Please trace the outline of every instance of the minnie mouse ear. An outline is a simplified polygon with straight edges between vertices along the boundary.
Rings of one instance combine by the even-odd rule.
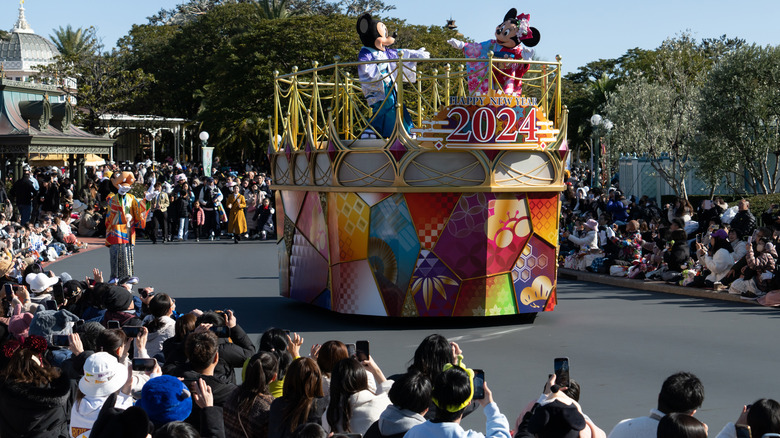
[[[503,22],[507,22],[505,21],[512,19],[517,19],[517,12],[516,8],[511,8],[506,14],[503,20]]]
[[[522,44],[526,46],[527,47],[533,47],[537,45],[539,43],[540,39],[540,34],[537,28],[533,27],[529,27],[532,34],[531,38],[521,40]]]

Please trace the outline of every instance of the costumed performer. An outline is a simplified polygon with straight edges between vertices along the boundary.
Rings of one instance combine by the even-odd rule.
[[[106,219],[106,244],[110,251],[111,279],[115,279],[133,276],[133,249],[135,242],[135,228],[145,228],[147,209],[129,192],[135,181],[133,173],[129,171],[117,171],[111,177],[112,187],[116,190],[115,194],[109,196],[108,203],[108,211]]]
[[[241,235],[247,232],[247,224],[244,212],[247,206],[245,198],[240,192],[240,185],[233,182],[232,191],[227,200],[227,204],[229,212],[228,233],[232,233],[235,244],[240,241]]]
[[[517,15],[517,10],[513,8],[508,11],[503,20],[497,27],[495,33],[495,39],[479,43],[466,43],[453,38],[447,41],[452,46],[457,49],[462,49],[467,58],[486,58],[491,50],[496,58],[531,60],[535,51],[531,47],[537,46],[540,39],[540,32],[529,24],[530,15],[526,14]],[[521,95],[522,85],[521,79],[531,65],[523,63],[494,63],[494,73],[495,81],[505,95]],[[467,62],[468,86],[470,94],[488,94],[489,80],[486,64],[474,62]]]
[[[362,64],[357,67],[362,90],[373,111],[371,125],[383,138],[391,136],[395,126],[397,97],[395,84],[398,74],[397,68],[390,63],[380,63]],[[399,54],[405,59],[414,59],[429,58],[430,54],[423,48],[417,50],[403,49],[392,49],[387,47],[395,43],[396,33],[390,36],[384,23],[373,19],[369,13],[365,13],[358,19],[356,28],[363,46],[358,55],[358,60],[362,62],[390,60],[398,60]],[[403,80],[412,83],[416,82],[416,62],[404,62]],[[404,107],[403,112],[403,124],[408,133],[412,126],[412,118]]]

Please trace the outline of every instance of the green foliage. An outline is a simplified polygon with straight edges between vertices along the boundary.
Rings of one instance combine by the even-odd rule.
[[[734,174],[741,177],[746,170],[753,193],[772,193],[778,188],[780,161],[768,162],[767,157],[780,149],[780,90],[776,87],[780,80],[780,47],[741,46],[726,57],[711,70],[703,87],[701,100],[699,104],[701,138],[696,146],[703,166],[709,174]]]
[[[67,59],[75,59],[93,54],[99,49],[94,27],[90,27],[86,29],[80,28],[74,30],[71,25],[67,25],[64,29],[62,26],[54,30],[54,35],[49,36],[50,40],[54,43],[62,56]]]
[[[761,218],[761,214],[767,211],[773,205],[780,205],[780,193],[775,193],[771,194],[763,194],[746,197],[750,204],[750,210],[757,219]],[[776,212],[779,209],[775,208]]]
[[[117,52],[100,54],[90,53],[70,57],[58,56],[55,63],[40,68],[38,76],[46,78],[67,78],[60,81],[58,85],[67,95],[75,98],[79,109],[76,113],[76,123],[85,127],[89,132],[100,133],[99,120],[100,116],[109,112],[118,110],[134,100],[136,94],[145,89],[151,83],[152,78],[140,69],[128,70],[122,67],[119,62]],[[78,87],[74,89],[69,79],[75,79]]]

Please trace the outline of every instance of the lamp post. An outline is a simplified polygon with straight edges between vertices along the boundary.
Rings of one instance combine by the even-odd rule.
[[[204,175],[210,178],[211,174],[211,156],[212,148],[209,148],[207,142],[209,138],[209,133],[205,131],[201,131],[199,134],[199,138],[201,141],[202,159]]]
[[[590,120],[592,127],[591,163],[591,168],[595,173],[594,187],[600,187],[600,181],[601,148],[597,143],[602,136],[605,137],[606,144],[608,147],[608,135],[610,131],[614,126],[612,122],[598,114],[594,114]],[[593,166],[593,158],[594,150],[595,149],[596,158],[595,169]],[[608,174],[610,174],[608,160],[605,164]]]

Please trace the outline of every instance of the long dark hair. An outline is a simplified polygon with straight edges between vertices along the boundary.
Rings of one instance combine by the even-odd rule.
[[[38,386],[44,386],[60,376],[60,372],[58,368],[49,367],[42,361],[40,365],[31,358],[38,355],[33,349],[21,347],[16,350],[11,357],[5,369],[0,373],[0,377],[5,381],[10,381]]]
[[[160,293],[153,296],[149,303],[149,312],[155,318],[145,325],[150,334],[156,332],[162,328],[164,324],[161,318],[168,315],[173,305],[173,301],[170,296],[164,293]]]
[[[259,341],[258,351],[264,351],[273,353],[277,357],[278,363],[278,380],[284,380],[288,369],[294,358],[287,350],[288,344],[287,334],[284,330],[276,328],[270,328],[263,333]]]
[[[691,415],[683,413],[670,413],[665,416],[659,421],[656,436],[660,438],[707,438],[707,427],[700,421]]]
[[[408,371],[417,370],[434,382],[438,374],[442,372],[444,365],[453,361],[453,352],[451,344],[444,336],[437,334],[433,334],[426,337],[417,348],[415,352],[412,364],[408,367]]]
[[[106,329],[99,334],[95,343],[96,344],[97,352],[105,352],[110,354],[119,360],[121,360],[116,351],[124,345],[127,340],[126,334],[120,329]]]
[[[350,396],[362,390],[368,389],[368,383],[366,371],[362,365],[354,358],[349,358],[339,361],[334,367],[331,376],[330,399],[326,417],[332,431],[339,431],[339,424],[344,432],[351,433],[350,421],[352,413],[352,409],[350,405]]]
[[[268,385],[274,378],[278,370],[278,362],[276,356],[268,352],[260,352],[251,357],[248,361],[244,378],[239,390],[238,397],[238,402],[239,412],[248,411],[260,395],[270,395]]]
[[[336,340],[331,340],[322,344],[317,356],[317,363],[320,368],[322,374],[329,377],[335,364],[344,359],[348,358],[349,354],[345,344],[343,342]]]
[[[316,397],[323,397],[321,373],[314,359],[304,357],[294,360],[288,369],[287,375],[284,380],[283,391],[283,398],[286,402],[282,411],[282,418],[290,433],[299,425],[307,422],[309,414]]]

